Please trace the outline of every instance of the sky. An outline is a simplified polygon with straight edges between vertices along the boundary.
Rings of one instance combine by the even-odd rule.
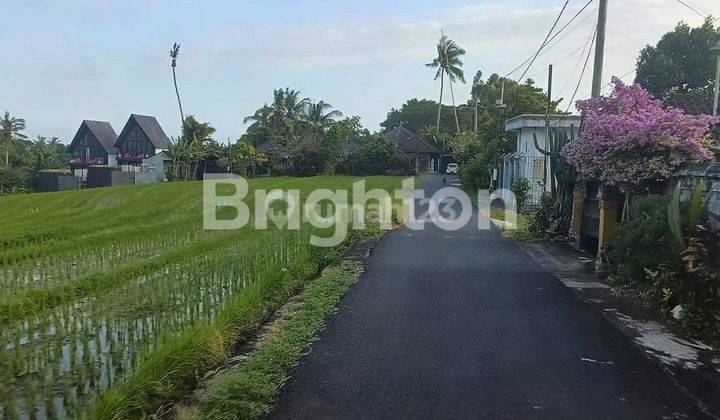
[[[180,123],[168,53],[174,41],[181,44],[177,75],[184,111],[216,127],[216,140],[236,139],[247,129],[242,120],[271,99],[273,89],[290,87],[315,100],[325,100],[347,115],[359,115],[367,129],[378,130],[388,111],[413,97],[439,99],[439,83],[433,80],[434,72],[423,65],[433,60],[441,30],[465,49],[464,68],[468,82],[479,69],[486,78],[494,72],[504,76],[537,51],[565,1],[561,0],[486,0],[482,1],[410,0],[389,1],[269,0],[234,1],[154,0],[0,0],[0,37],[2,41],[0,111],[26,119],[28,136],[59,137],[63,143],[69,143],[83,119],[110,121],[118,134],[131,113],[156,116],[168,136],[178,136]],[[637,55],[646,44],[654,44],[682,19],[695,27],[703,19],[674,0],[609,0],[604,83],[614,74],[632,82]],[[597,13],[596,0],[556,39],[561,41],[539,57],[524,77],[532,76],[540,88],[547,85],[547,64],[555,64],[553,98],[564,98],[567,105],[578,83]],[[720,16],[718,0],[683,0],[702,12]],[[589,96],[592,58],[578,89],[577,100]],[[581,9],[587,0],[570,0],[559,28]],[[454,85],[457,103],[468,101],[470,83]],[[442,102],[451,104],[447,89]],[[524,68],[509,77],[518,78]]]

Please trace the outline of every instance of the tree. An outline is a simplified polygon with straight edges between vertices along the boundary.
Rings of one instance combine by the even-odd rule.
[[[185,122],[185,117],[183,112],[177,83],[176,74],[176,61],[179,54],[180,49],[180,45],[175,42],[170,52],[172,73],[173,75],[173,81],[176,95],[180,113],[181,119],[181,127],[183,127]]]
[[[528,79],[523,83],[505,79],[494,73],[486,80],[482,80],[482,72],[477,72],[473,80],[472,95],[467,105],[468,131],[471,125],[471,110],[477,101],[478,106],[483,108],[483,112],[478,114],[478,128],[476,133],[466,132],[456,136],[451,141],[456,159],[460,165],[461,177],[463,184],[488,188],[491,171],[496,166],[501,155],[513,151],[516,143],[516,135],[505,131],[504,120],[514,115],[546,113],[547,95],[539,88],[535,88],[533,79]],[[551,102],[551,113],[555,114],[559,113],[557,109],[562,99]],[[505,107],[500,107],[497,102],[501,97],[503,86],[505,94]]]
[[[325,171],[332,170],[336,164],[343,151],[358,145],[366,138],[370,136],[370,132],[362,127],[359,116],[352,116],[335,122],[330,125],[325,134],[320,140],[320,149],[327,155]]]
[[[611,95],[578,102],[577,106],[586,114],[585,129],[580,138],[567,144],[562,150],[566,158],[585,177],[598,180],[607,185],[615,186],[625,193],[635,192],[655,182],[667,179],[679,165],[686,161],[706,159],[712,154],[701,145],[701,140],[709,130],[711,124],[720,120],[706,115],[694,116],[684,114],[682,110],[675,108],[663,108],[663,102],[654,98],[638,84],[629,86],[614,78],[614,89]]]
[[[465,84],[464,73],[461,67],[463,63],[459,58],[465,54],[465,50],[460,47],[453,41],[446,37],[443,33],[437,44],[437,57],[430,63],[426,64],[427,67],[438,69],[433,80],[441,79],[440,92],[440,97],[438,105],[438,113],[436,126],[439,132],[440,122],[440,115],[444,82],[444,76],[447,75],[449,80],[455,118],[457,132],[460,133],[460,128],[456,109],[452,84],[454,81],[459,80]]]
[[[304,120],[306,113],[307,107],[310,101],[308,98],[300,98],[300,92],[287,87],[284,89],[276,89],[273,93],[273,102],[269,105],[265,104],[253,114],[244,119],[245,123],[251,122],[258,128],[266,129],[281,136],[284,140],[283,142],[285,146],[291,146],[296,140],[297,128]]]
[[[350,153],[337,165],[336,171],[341,174],[365,176],[365,175],[410,174],[412,169],[409,163],[410,159],[399,151],[395,144],[390,141],[380,134],[377,134],[369,138]]]
[[[379,124],[386,130],[390,130],[395,127],[401,125],[407,129],[415,133],[419,133],[427,126],[437,126],[436,117],[438,106],[445,108],[441,115],[439,132],[451,132],[455,130],[453,118],[447,111],[450,111],[449,107],[439,104],[433,100],[413,98],[404,103],[400,108],[392,108],[388,113],[385,120]],[[467,122],[469,124],[469,116],[461,112],[460,117],[463,123]]]
[[[48,140],[46,137],[39,136],[33,141],[28,143],[24,159],[26,163],[25,165],[32,173],[36,173],[41,170],[65,168],[67,164],[67,150],[66,146],[60,143],[57,137],[53,137]]]
[[[0,121],[0,138],[5,145],[5,166],[9,168],[10,164],[9,159],[9,152],[12,147],[15,140],[20,139],[25,139],[28,137],[20,132],[26,129],[25,120],[21,118],[11,117],[8,111],[5,111],[3,118]]]
[[[258,166],[265,164],[268,160],[267,156],[261,151],[255,148],[252,144],[239,140],[230,148],[231,160],[231,169],[244,176],[248,175],[248,168],[250,168],[251,173],[254,177]]]
[[[715,59],[709,54],[709,49],[720,42],[720,26],[715,27],[709,17],[701,26],[693,28],[681,21],[672,32],[665,33],[655,47],[648,45],[640,53],[637,63],[637,73],[635,81],[657,98],[661,98],[674,89],[683,91],[694,90],[711,91],[715,69]]]
[[[309,134],[312,135],[314,141],[317,141],[324,136],[329,126],[335,122],[335,118],[342,117],[342,113],[337,110],[330,110],[332,105],[321,100],[315,103],[311,102],[308,103],[306,113],[304,120],[306,122]]]

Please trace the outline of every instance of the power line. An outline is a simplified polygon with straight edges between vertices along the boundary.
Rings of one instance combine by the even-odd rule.
[[[573,27],[561,37],[551,44],[547,44],[549,45],[540,53],[540,57],[541,56],[546,53],[555,46],[568,36],[584,22],[590,17],[593,16],[597,8],[594,8],[583,18]],[[580,50],[585,48],[590,41],[590,37],[588,37],[588,40],[570,53],[564,57],[557,61],[548,63],[556,65],[563,62],[571,57]],[[547,67],[526,77],[531,78],[549,72]],[[590,35],[592,37],[592,31]]]
[[[597,26],[593,34],[592,41],[588,50],[585,61],[578,82],[576,86],[573,94],[569,102],[564,116],[563,116],[554,123],[554,125],[558,125],[565,117],[569,111],[571,106],[572,106],[586,71],[593,48],[593,46],[597,37]]]
[[[570,0],[566,0],[561,10],[553,24],[550,30],[546,36],[543,42],[532,58],[530,62],[527,67],[522,74],[517,80],[518,82],[525,76],[532,65],[540,53],[547,44],[563,14]]]
[[[568,22],[542,45],[539,51],[543,51],[543,47],[551,42],[561,34],[578,16],[584,12],[587,7],[595,0],[589,0]],[[535,53],[528,58],[507,74],[503,77],[507,78],[517,71],[530,61],[534,59],[539,53]],[[574,30],[578,25],[577,25],[572,29]],[[583,20],[587,19],[588,15]],[[550,48],[549,46],[545,51]],[[556,42],[553,46],[557,44]]]
[[[707,16],[699,11],[695,8],[686,3],[685,1],[681,0],[674,0],[692,11],[705,19],[707,19]]]
[[[582,51],[577,60],[570,74],[566,80],[562,87],[558,92],[559,96],[563,93],[575,74],[576,71],[582,62],[582,58],[585,54],[586,49],[591,42],[593,42],[594,36],[597,29],[597,25],[595,25],[588,38],[586,42],[582,46]]]
[[[693,6],[689,4],[687,0],[674,0],[678,3],[687,8],[698,15],[704,19],[708,19],[712,22],[713,22],[719,19],[715,18],[708,14],[701,11],[700,11],[698,7],[693,7]]]

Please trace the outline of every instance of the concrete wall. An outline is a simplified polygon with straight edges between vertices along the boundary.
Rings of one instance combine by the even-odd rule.
[[[60,191],[78,189],[80,186],[81,179],[70,173],[38,172],[37,190],[40,192]]]

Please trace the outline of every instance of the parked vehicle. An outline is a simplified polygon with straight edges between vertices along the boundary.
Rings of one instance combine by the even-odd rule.
[[[446,168],[446,173],[449,174],[457,174],[459,169],[459,167],[457,163],[449,163]]]

